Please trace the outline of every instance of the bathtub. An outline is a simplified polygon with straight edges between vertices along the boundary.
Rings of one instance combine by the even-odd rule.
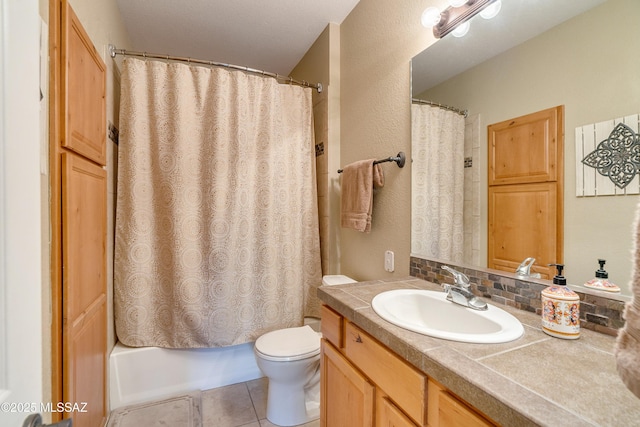
[[[253,351],[254,342],[229,347],[198,349],[167,349],[156,347],[129,347],[117,342],[109,357],[109,394],[111,410],[130,405],[157,400],[197,390],[206,390],[264,377],[257,365]],[[320,331],[320,319],[307,317],[304,322],[316,331]]]
[[[167,349],[155,347],[132,348],[117,342],[109,357],[109,386],[110,408],[112,410],[125,406],[162,399],[182,393],[215,388],[259,378],[263,376],[256,363],[253,351],[253,342],[229,347],[205,349]]]

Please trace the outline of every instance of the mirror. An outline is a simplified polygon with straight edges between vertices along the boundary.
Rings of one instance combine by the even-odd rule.
[[[476,142],[465,153],[465,163],[472,156],[472,166],[466,169],[465,191],[471,195],[465,198],[465,246],[473,246],[465,256],[464,265],[486,268],[487,253],[487,125],[559,105],[565,105],[564,142],[564,252],[565,275],[571,285],[580,285],[593,278],[600,258],[605,259],[610,280],[622,289],[622,294],[630,294],[632,237],[635,233],[633,226],[640,188],[627,188],[629,195],[578,197],[576,193],[576,160],[575,128],[640,113],[640,85],[637,76],[640,60],[633,47],[640,45],[640,3],[635,0],[542,0],[535,2],[524,0],[503,1],[502,11],[495,19],[486,21],[479,17],[472,19],[470,32],[463,38],[448,36],[436,42],[412,59],[412,97],[431,101],[469,111],[466,121],[466,138]],[[431,257],[411,251],[413,256],[424,258]],[[526,30],[524,36],[517,33],[520,28]]]

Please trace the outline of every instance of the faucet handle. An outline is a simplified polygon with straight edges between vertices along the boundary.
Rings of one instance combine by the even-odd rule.
[[[470,281],[468,277],[464,274],[446,265],[443,265],[442,268],[452,274],[454,278],[454,285],[461,287],[466,289],[470,287]],[[449,290],[445,286],[445,291]]]

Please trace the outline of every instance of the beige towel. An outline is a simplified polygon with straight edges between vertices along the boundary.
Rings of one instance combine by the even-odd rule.
[[[631,284],[633,295],[632,300],[626,304],[624,315],[625,323],[623,328],[619,330],[615,352],[618,373],[625,384],[636,396],[640,398],[640,205],[635,222],[636,231],[634,253],[634,264]]]
[[[341,226],[344,228],[351,228],[361,232],[369,233],[371,229],[371,224],[373,201],[373,192],[374,186],[377,188],[384,186],[384,178],[382,170],[379,164],[374,165],[375,158],[352,163],[344,167],[342,175],[341,216]]]

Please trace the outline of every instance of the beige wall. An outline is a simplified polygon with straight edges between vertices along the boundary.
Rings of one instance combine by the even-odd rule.
[[[402,2],[387,0],[362,0],[341,25],[341,162],[345,164],[367,158],[385,158],[403,151],[410,157],[410,59],[434,41],[431,31],[422,27],[420,21],[421,12],[429,5],[443,3],[433,0]],[[409,275],[411,179],[411,161],[402,170],[393,163],[384,163],[385,185],[374,194],[372,229],[370,234],[361,233],[348,229],[342,229],[340,246],[341,272],[358,280],[379,279]],[[384,270],[384,254],[387,249],[395,252],[395,272],[389,273]],[[336,215],[331,221],[340,221]]]
[[[338,253],[335,249],[338,244],[339,230],[336,223],[330,219],[339,214],[339,199],[332,183],[336,180],[339,164],[340,142],[340,66],[339,46],[340,40],[339,25],[330,23],[290,74],[293,78],[314,83],[320,82],[323,86],[322,92],[313,91],[315,138],[316,146],[322,146],[321,152],[316,154],[316,166],[321,249],[323,274],[335,274],[339,272],[339,260]]]
[[[469,110],[471,114],[480,114],[481,126],[480,175],[485,178],[481,180],[483,243],[484,254],[481,258],[486,264],[486,204],[487,125],[558,105],[565,105],[565,275],[570,283],[581,284],[594,277],[598,257],[607,259],[606,268],[612,281],[622,287],[628,287],[631,272],[630,257],[632,243],[631,228],[638,196],[575,197],[575,127],[633,114],[640,113],[640,86],[638,76],[640,68],[640,56],[635,53],[635,47],[640,46],[640,31],[637,22],[640,17],[640,3],[636,0],[610,0],[604,4],[557,27],[418,96]]]

